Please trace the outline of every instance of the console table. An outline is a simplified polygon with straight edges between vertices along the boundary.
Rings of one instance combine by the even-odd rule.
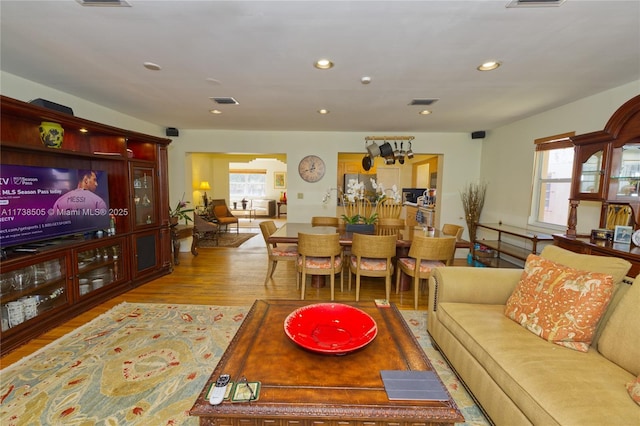
[[[292,342],[283,331],[284,320],[293,311],[308,304],[303,301],[281,300],[258,300],[254,304],[190,411],[190,415],[199,417],[200,425],[345,425],[385,425],[404,426],[449,425],[465,421],[453,399],[420,401],[408,400],[388,400],[380,374],[380,370],[432,370],[431,364],[395,306],[379,308],[373,303],[348,303],[370,314],[377,324],[379,334],[369,345],[356,352],[342,356],[329,356],[308,352]],[[210,386],[222,373],[230,375],[233,382],[244,376],[250,381],[262,382],[258,400],[248,403],[224,401],[219,405],[211,405],[205,397]]]
[[[286,209],[284,213],[281,213],[281,207],[283,206],[287,206],[287,201],[278,201],[277,204],[277,217],[280,218],[281,214],[287,214]]]
[[[175,225],[171,227],[171,236],[173,251],[173,257],[174,265],[179,265],[179,258],[180,240],[193,236],[191,248],[191,252],[194,256],[198,255],[197,247],[198,247],[198,234],[193,232],[194,227],[187,225]]]

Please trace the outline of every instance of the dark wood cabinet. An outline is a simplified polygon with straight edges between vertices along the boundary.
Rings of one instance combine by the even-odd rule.
[[[99,170],[107,172],[109,191],[109,209],[115,221],[115,234],[94,232],[58,238],[39,245],[36,253],[19,253],[8,247],[2,260],[0,274],[1,354],[6,353],[58,324],[131,288],[170,272],[172,267],[168,207],[167,147],[171,140],[130,131],[94,122],[1,96],[0,101],[0,144],[2,165],[34,166],[56,168]],[[58,122],[64,130],[63,145],[59,148],[45,147],[40,138],[39,127],[42,121]]]
[[[576,236],[577,212],[580,201],[600,201],[602,205],[599,227],[606,228],[609,205],[629,206],[633,211],[629,223],[634,226],[640,223],[640,95],[629,100],[618,109],[608,121],[603,130],[575,136],[571,138],[575,146],[575,151],[570,208],[567,232],[567,236]]]

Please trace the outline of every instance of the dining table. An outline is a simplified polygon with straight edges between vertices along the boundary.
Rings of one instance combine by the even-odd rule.
[[[298,233],[317,234],[331,234],[336,232],[340,234],[340,244],[344,247],[350,247],[353,242],[353,236],[354,232],[347,231],[345,226],[334,227],[332,226],[314,226],[310,223],[305,223],[287,222],[273,233],[267,240],[269,243],[282,244],[298,244]],[[439,229],[433,228],[430,230],[424,229],[420,226],[406,226],[399,230],[398,238],[396,243],[397,251],[397,257],[407,256],[412,240],[415,235],[426,235],[430,237],[439,237],[446,236]],[[324,287],[325,276],[315,274],[312,278],[312,287]],[[400,289],[404,291],[409,290],[411,283],[409,276],[402,276]],[[456,248],[470,248],[469,242],[461,239],[456,241]]]

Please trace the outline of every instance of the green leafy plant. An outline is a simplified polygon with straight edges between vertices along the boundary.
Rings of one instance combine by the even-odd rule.
[[[181,199],[173,210],[169,206],[169,213],[170,217],[177,217],[178,220],[183,219],[186,225],[190,221],[193,219],[187,214],[194,211],[194,209],[186,208],[190,201],[185,201]],[[184,198],[184,193],[182,197]]]

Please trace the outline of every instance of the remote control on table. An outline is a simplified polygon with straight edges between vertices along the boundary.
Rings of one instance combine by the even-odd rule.
[[[226,389],[228,385],[231,377],[227,374],[222,374],[216,381],[211,393],[209,401],[211,405],[216,405],[220,404],[223,400],[226,392]]]

